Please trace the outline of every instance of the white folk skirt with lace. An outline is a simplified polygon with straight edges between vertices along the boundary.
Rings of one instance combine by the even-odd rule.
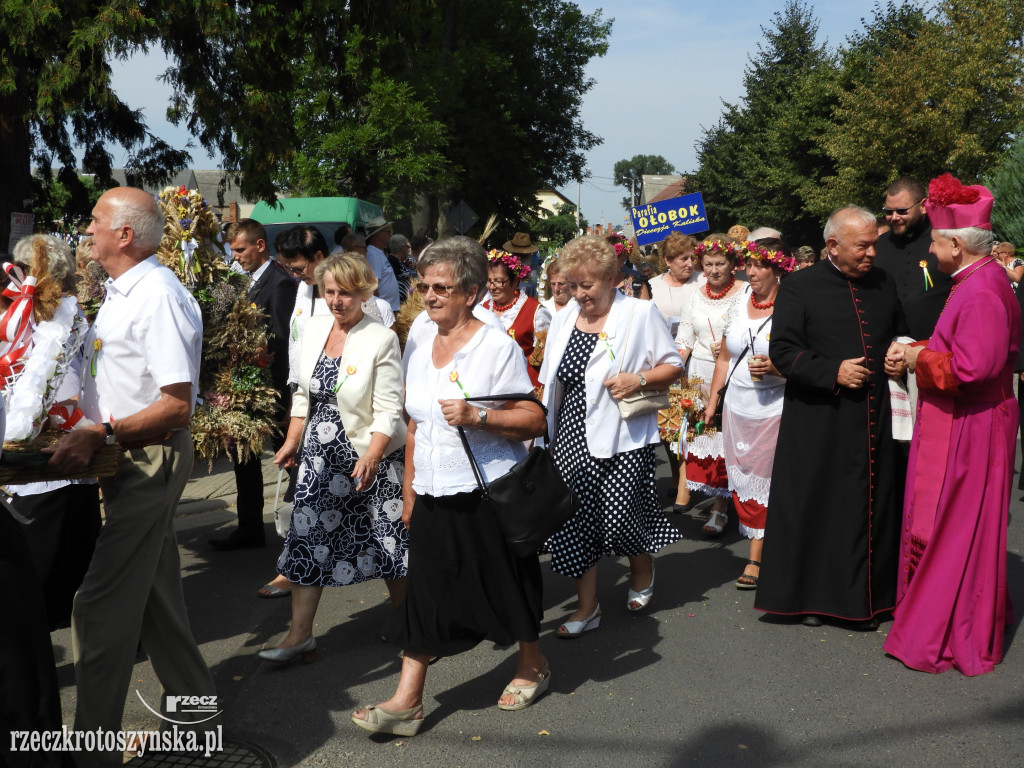
[[[752,382],[745,357],[740,362],[727,390],[724,408],[722,434],[729,489],[732,493],[739,521],[740,533],[750,538],[763,538],[772,471],[782,410],[785,380],[778,377],[768,376],[761,382]]]

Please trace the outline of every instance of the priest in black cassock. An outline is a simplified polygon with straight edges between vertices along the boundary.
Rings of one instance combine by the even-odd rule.
[[[893,278],[873,266],[878,235],[872,212],[849,205],[832,213],[824,232],[829,258],[792,274],[781,286],[775,306],[769,356],[787,382],[768,507],[769,531],[765,541],[755,607],[770,613],[804,616],[804,624],[820,626],[822,616],[859,622],[862,629],[877,628],[878,615],[894,608],[900,517],[896,447],[892,438],[885,356],[892,338],[906,332]]]
[[[907,326],[909,336],[918,341],[930,338],[952,286],[952,278],[939,270],[936,257],[930,253],[932,228],[925,207],[927,194],[923,184],[913,177],[903,176],[888,186],[883,210],[891,230],[879,238],[875,266],[889,273],[894,281]]]

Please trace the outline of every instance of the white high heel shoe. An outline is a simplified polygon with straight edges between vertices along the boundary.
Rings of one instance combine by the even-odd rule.
[[[599,604],[588,618],[581,621],[567,621],[562,624],[556,632],[557,636],[561,638],[575,638],[580,636],[585,632],[596,628],[600,625],[601,612]]]
[[[316,652],[316,643],[315,639],[312,635],[303,642],[295,646],[288,648],[276,648],[261,650],[258,654],[259,658],[268,661],[276,663],[287,663],[301,656],[303,663],[310,663],[315,660]]]
[[[651,556],[651,577],[649,585],[641,591],[635,591],[630,587],[628,591],[626,605],[628,610],[635,612],[639,611],[646,607],[653,597],[655,580],[655,562],[653,556]]]

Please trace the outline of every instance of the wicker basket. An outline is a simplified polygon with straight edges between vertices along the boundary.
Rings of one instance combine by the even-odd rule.
[[[30,442],[5,442],[3,446],[3,454],[0,458],[0,485],[15,485],[33,482],[80,479],[112,476],[116,473],[123,450],[119,445],[103,446],[93,454],[90,464],[84,469],[78,472],[60,472],[48,467],[49,455],[42,453],[41,449],[57,442],[63,433],[47,429]]]

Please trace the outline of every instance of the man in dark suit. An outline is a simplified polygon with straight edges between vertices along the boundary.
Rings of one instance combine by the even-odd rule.
[[[226,238],[235,259],[251,278],[247,291],[250,300],[263,309],[267,316],[268,348],[272,355],[270,367],[273,386],[278,394],[276,422],[282,421],[290,405],[290,394],[288,386],[288,323],[295,301],[297,284],[283,267],[270,258],[266,232],[260,223],[252,219],[243,219],[228,227]],[[210,540],[211,546],[220,551],[265,546],[263,517],[263,477],[261,456],[254,456],[244,462],[234,461],[237,496],[238,528],[225,538]],[[280,448],[284,437],[278,436],[273,439],[274,451]]]

